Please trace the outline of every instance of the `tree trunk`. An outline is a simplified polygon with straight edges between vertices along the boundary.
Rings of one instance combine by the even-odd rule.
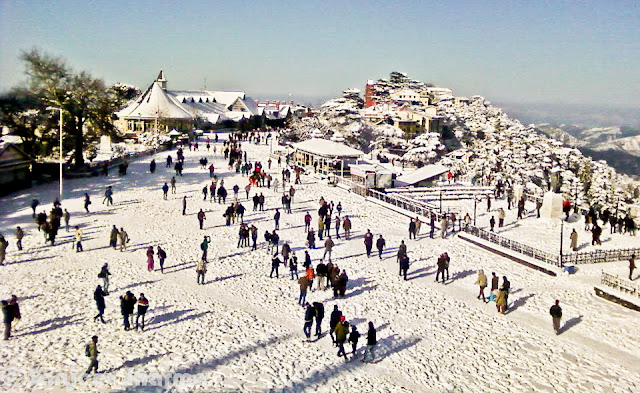
[[[81,169],[84,165],[83,149],[84,149],[83,124],[82,116],[78,116],[75,123],[74,134],[75,132],[75,142],[74,161],[76,169]]]

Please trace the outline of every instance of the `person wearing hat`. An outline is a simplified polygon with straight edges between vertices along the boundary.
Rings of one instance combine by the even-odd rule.
[[[303,330],[305,335],[307,339],[310,339],[313,322],[315,315],[315,309],[307,302],[305,305],[306,309],[305,314],[305,322]]]
[[[347,359],[346,353],[344,347],[344,343],[346,342],[347,336],[349,332],[349,324],[343,315],[340,317],[340,321],[337,325],[335,329],[336,343],[339,348],[337,356],[344,356],[346,361]]]

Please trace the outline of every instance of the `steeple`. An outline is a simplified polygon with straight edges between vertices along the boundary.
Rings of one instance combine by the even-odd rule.
[[[164,90],[166,90],[167,82],[166,78],[165,80],[163,69],[162,71],[161,69],[156,80],[156,82],[158,82],[160,83],[160,87]]]

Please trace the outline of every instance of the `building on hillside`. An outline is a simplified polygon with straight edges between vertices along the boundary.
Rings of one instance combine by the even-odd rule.
[[[417,187],[433,185],[437,180],[444,179],[444,175],[449,172],[449,168],[445,166],[437,164],[427,165],[417,169],[414,171],[398,177],[395,182],[395,187],[407,187],[412,186]]]
[[[116,125],[122,132],[141,132],[157,130],[159,132],[167,132],[171,129],[192,130],[196,119],[204,120],[212,124],[217,124],[227,122],[237,122],[263,116],[263,110],[256,105],[255,101],[242,92],[210,91],[212,90],[194,91],[167,90],[167,81],[164,74],[161,70],[158,77],[140,97],[123,109],[115,113],[117,117]]]
[[[0,195],[5,195],[14,191],[30,187],[31,185],[31,165],[33,161],[25,152],[16,145],[12,143],[0,140]]]
[[[344,144],[324,139],[313,138],[302,142],[291,144],[294,149],[293,158],[296,163],[303,166],[312,167],[319,172],[327,174],[332,173],[345,174],[348,170],[348,165],[359,160],[365,154],[361,151],[350,147]]]
[[[391,99],[395,101],[407,102],[412,103],[420,103],[420,99],[421,97],[420,93],[410,89],[401,89],[395,91],[390,94]]]
[[[393,188],[396,177],[396,173],[381,165],[377,164],[370,164],[366,163],[364,164],[360,164],[350,165],[349,169],[351,176],[351,180],[355,183],[359,184],[367,188],[381,189],[382,188]]]

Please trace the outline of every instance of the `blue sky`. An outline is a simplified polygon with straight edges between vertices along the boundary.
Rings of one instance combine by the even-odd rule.
[[[560,0],[516,1],[347,1],[222,1],[42,1],[0,0],[0,89],[4,90],[24,80],[24,68],[19,58],[20,52],[37,46],[48,53],[65,58],[74,69],[86,70],[110,83],[119,81],[146,87],[163,68],[171,88],[196,89],[205,85],[211,89],[241,89],[255,96],[283,95],[328,97],[337,95],[347,87],[363,87],[367,79],[385,77],[394,70],[407,72],[413,78],[452,88],[457,95],[480,94],[494,101],[509,102],[536,102],[640,107],[640,0],[564,1]]]

